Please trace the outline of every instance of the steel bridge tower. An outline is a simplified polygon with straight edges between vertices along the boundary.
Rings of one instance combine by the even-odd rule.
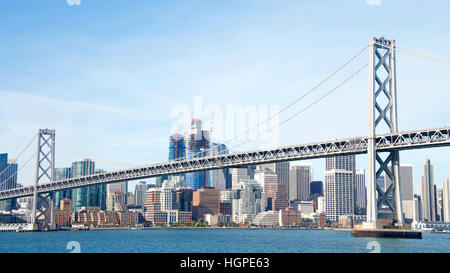
[[[43,129],[39,129],[37,137],[37,149],[36,164],[35,181],[33,197],[33,202],[31,218],[32,229],[34,230],[47,228],[50,229],[54,229],[54,214],[52,200],[52,193],[37,193],[37,187],[40,181],[47,180],[52,183],[54,177],[55,155],[55,130]]]
[[[367,218],[366,226],[373,228],[377,228],[377,223],[379,210],[383,208],[393,213],[395,225],[403,226],[403,221],[402,206],[400,194],[399,159],[399,150],[394,150],[387,152],[378,152],[375,147],[376,143],[376,137],[380,130],[386,130],[390,133],[398,133],[397,117],[396,73],[395,40],[385,40],[383,36],[379,39],[372,37],[369,42],[369,113],[368,144],[367,148],[368,160]],[[391,179],[394,182],[384,191],[377,183],[377,179],[383,174]]]

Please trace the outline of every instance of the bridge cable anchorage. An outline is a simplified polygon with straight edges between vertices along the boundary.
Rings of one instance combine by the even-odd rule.
[[[22,150],[14,160],[17,161],[25,151],[29,148],[31,144],[35,141],[38,134],[35,134],[25,147]],[[1,172],[0,173],[0,177],[12,166],[8,164],[6,168]],[[6,180],[1,183],[0,182],[0,186],[8,181],[12,177],[19,172],[17,171]]]
[[[394,50],[413,56],[424,59],[441,63],[450,65],[450,59],[443,58],[441,57],[435,56],[405,47],[397,45],[394,48]],[[389,48],[389,46],[383,44],[377,43],[373,43],[386,48]]]
[[[256,136],[257,138],[279,127],[305,111],[321,101],[331,94],[346,83],[353,78],[368,66],[368,62],[350,76],[343,81],[338,85],[313,102],[283,121],[276,126],[265,131]],[[250,139],[230,148],[231,149],[241,146],[251,141]]]
[[[334,71],[300,97],[295,100],[286,106],[278,112],[274,114],[265,120],[259,123],[253,127],[238,135],[230,139],[223,142],[223,144],[229,143],[245,135],[253,130],[258,128],[265,124],[285,111],[297,103],[317,89],[334,76],[355,59],[365,51],[370,45],[366,45],[355,54],[352,56],[345,62]],[[192,155],[195,158],[200,156],[201,157],[205,156],[212,148],[212,147],[205,150]],[[176,160],[183,160],[187,159],[187,155],[181,158],[177,158]]]

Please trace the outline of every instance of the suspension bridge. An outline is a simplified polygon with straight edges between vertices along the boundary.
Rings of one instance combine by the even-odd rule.
[[[205,150],[201,155],[172,161],[90,175],[54,181],[55,149],[55,130],[41,129],[37,133],[36,169],[34,185],[30,186],[3,190],[0,191],[0,200],[29,196],[33,196],[33,204],[31,221],[33,225],[44,222],[51,222],[51,196],[53,192],[94,185],[112,183],[199,171],[226,168],[234,168],[267,163],[323,158],[331,156],[361,154],[368,154],[367,201],[367,220],[364,227],[373,229],[377,228],[378,211],[384,204],[392,211],[397,226],[402,226],[404,222],[401,206],[399,176],[399,152],[405,150],[450,146],[450,127],[435,128],[409,131],[399,131],[397,123],[396,57],[396,50],[403,50],[411,55],[446,64],[450,64],[448,60],[397,46],[394,40],[372,37],[367,45],[329,76],[302,96],[281,110],[278,115],[314,91],[363,52],[369,49],[369,62],[324,95],[312,103],[280,123],[280,126],[324,99],[367,67],[369,68],[369,121],[369,128],[367,136],[280,147],[268,149],[205,156]],[[384,174],[394,182],[385,191],[377,185],[376,179]],[[252,130],[273,118],[273,116],[245,132]],[[381,134],[377,130],[383,126],[389,130]],[[51,182],[39,183],[45,178]],[[388,198],[389,194],[395,198]]]

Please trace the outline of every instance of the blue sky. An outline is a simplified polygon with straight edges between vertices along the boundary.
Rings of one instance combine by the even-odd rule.
[[[173,131],[175,120],[171,113],[179,106],[194,109],[194,98],[200,98],[204,106],[213,105],[224,111],[227,106],[277,106],[281,108],[302,95],[368,43],[371,36],[395,39],[399,45],[450,59],[450,42],[448,12],[450,5],[449,1],[395,1],[391,0],[311,1],[238,0],[234,1],[145,1],[81,0],[80,5],[68,5],[66,0],[37,1],[25,0],[12,1],[0,0],[0,128],[0,151],[15,157],[39,128],[54,128],[57,135],[57,167],[69,166],[72,161],[82,158],[93,158],[99,168],[110,170],[168,160],[168,136]],[[367,135],[367,68],[333,94],[279,128],[278,145],[298,144],[339,138]],[[399,125],[400,130],[408,130],[446,126],[450,124],[449,66],[424,60],[399,52],[397,57]],[[435,167],[435,182],[438,186],[448,174],[450,147],[404,152],[400,155],[401,162],[414,164],[414,181],[419,181],[424,160],[430,158]],[[343,80],[369,60],[366,51],[322,88],[281,115],[280,121],[306,106]],[[32,184],[34,159],[20,172],[19,179],[25,185]],[[318,159],[314,164],[314,179],[323,179],[324,162]],[[262,143],[254,141],[237,148],[241,150],[260,148]],[[358,168],[366,168],[366,156],[358,156]],[[19,164],[24,164],[32,152],[19,158]],[[214,141],[228,140],[217,136]]]

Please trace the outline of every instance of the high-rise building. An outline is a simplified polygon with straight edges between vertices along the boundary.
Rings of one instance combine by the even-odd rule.
[[[289,206],[288,193],[288,189],[287,191],[288,184],[280,184],[278,179],[277,174],[268,168],[261,169],[257,169],[255,173],[255,179],[260,185],[262,187],[267,199],[266,204],[266,210],[277,210],[284,209]]]
[[[63,191],[59,191],[55,192],[53,202],[55,209],[58,209],[60,204],[62,200],[66,198],[72,200],[72,190],[61,190]],[[59,181],[57,180],[62,180],[67,179],[72,177],[72,171],[71,167],[65,167],[63,168],[55,168],[54,172],[54,180]]]
[[[355,211],[356,213],[361,215],[366,214],[367,203],[367,199],[365,181],[365,170],[357,170],[355,173],[355,196],[354,194],[355,200]]]
[[[116,191],[108,193],[107,198],[107,207],[106,211],[116,211],[121,212],[128,211],[126,205],[126,194],[118,190],[116,190]]]
[[[8,153],[0,154],[0,190],[12,189],[17,187],[17,176],[18,164],[13,160],[8,160],[8,155]],[[8,200],[4,200],[0,201],[0,211],[9,211],[16,208],[17,204],[17,199],[10,199]]]
[[[341,156],[326,157],[325,186],[325,211],[327,218],[333,221],[338,221],[340,215],[353,215],[355,206],[354,197],[355,173],[355,155],[343,155]]]
[[[444,215],[443,210],[443,189],[436,189],[436,185],[435,184],[436,200],[436,221],[444,221],[443,218]]]
[[[290,173],[289,166],[289,162],[278,162],[274,163],[270,163],[259,165],[257,166],[256,170],[261,170],[268,169],[277,174],[277,178],[278,184],[286,185],[287,189],[289,186]]]
[[[177,210],[178,209],[177,198],[176,192],[175,185],[169,182],[169,180],[163,181],[163,185],[161,189],[161,211]]]
[[[323,182],[321,181],[311,181],[310,186],[310,194],[316,194],[323,195]]]
[[[188,142],[187,157],[190,159],[198,157],[203,157],[207,155],[210,144],[210,132],[202,129],[202,123],[200,119],[193,119],[191,123],[191,133],[188,138]],[[207,187],[209,178],[208,171],[197,171],[197,172],[186,173],[187,182],[187,186],[195,189],[199,189],[203,187]]]
[[[94,206],[99,207],[103,210],[106,210],[106,197],[107,193],[106,189],[106,185],[95,185],[78,188],[72,190],[72,213],[75,213],[83,207],[89,207]],[[72,176],[77,177],[89,175],[104,172],[103,170],[95,170],[95,162],[89,159],[83,159],[83,160],[72,162]]]
[[[414,222],[418,222],[423,221],[422,214],[422,204],[420,195],[414,194],[414,198],[413,213],[413,220]]]
[[[401,164],[399,168],[400,186],[400,194],[402,202],[402,210],[404,217],[405,223],[410,223],[413,221],[414,209],[414,196],[413,173],[413,164]],[[385,181],[384,190],[387,190],[392,185],[392,181],[389,176],[385,176]],[[393,190],[388,196],[389,199],[393,200]],[[391,166],[388,166],[389,170],[393,171],[392,170]]]
[[[265,210],[265,201],[264,194],[260,185],[256,180],[242,180],[240,183],[240,188],[236,188],[232,190],[232,221],[236,223],[242,223],[246,222],[250,223],[257,214]]]
[[[169,161],[186,159],[186,142],[185,137],[181,134],[177,132],[175,133],[169,137]],[[179,175],[185,178],[185,174],[181,174]],[[166,177],[168,178],[163,179],[163,180],[167,179],[171,179],[171,176]]]
[[[239,188],[240,183],[242,180],[246,180],[250,179],[250,177],[248,173],[248,169],[246,168],[231,168],[230,170],[231,174],[232,188]]]
[[[176,189],[176,199],[178,210],[188,212],[192,212],[192,206],[193,194],[194,190],[191,188],[184,187],[180,187]]]
[[[210,180],[210,185],[208,186],[221,190],[223,190],[231,188],[231,181],[228,168],[223,168],[221,169],[217,169],[209,171]],[[210,151],[210,155],[221,155],[229,153],[228,148],[223,144],[213,143],[211,146]]]
[[[207,187],[203,187],[205,188],[198,189],[193,193],[192,214],[192,218],[195,220],[203,220],[205,214],[210,214],[215,215],[219,213],[220,209],[220,190]]]
[[[422,204],[422,217],[424,221],[436,221],[436,215],[434,182],[434,175],[433,166],[428,158],[426,159],[423,168],[423,174],[420,181],[420,192]]]
[[[450,174],[443,182],[443,216],[444,222],[450,222]],[[449,165],[449,170],[450,168],[450,163]]]
[[[135,186],[135,205],[138,206],[143,207],[145,201],[145,197],[148,186],[145,181],[139,181]]]
[[[293,200],[308,201],[310,197],[310,193],[312,177],[312,168],[311,164],[307,165],[297,165],[292,167],[290,171],[289,186],[289,200]]]

